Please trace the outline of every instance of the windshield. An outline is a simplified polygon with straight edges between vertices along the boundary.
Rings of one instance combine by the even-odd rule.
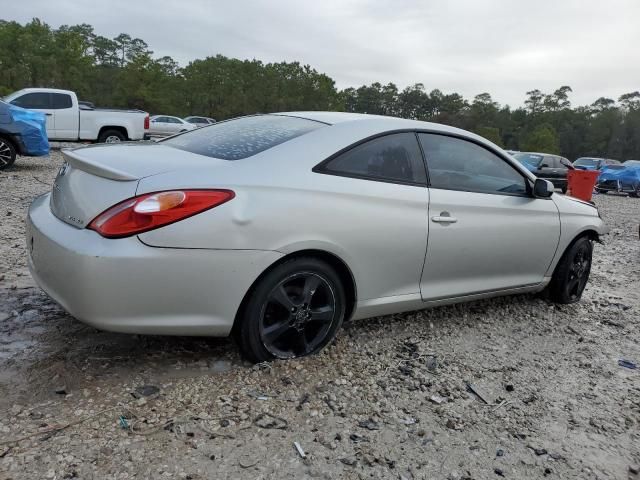
[[[543,156],[538,154],[524,153],[517,153],[512,156],[525,166],[535,168],[539,165],[543,158]]]
[[[207,128],[199,129],[161,141],[163,144],[198,154],[226,160],[237,160],[247,158],[316,129],[327,125],[320,122],[294,117],[275,115],[255,115],[213,124]]]
[[[600,159],[588,158],[578,158],[574,163],[574,165],[578,166],[591,167],[598,167],[600,163]]]
[[[640,166],[640,160],[628,160],[624,162],[623,166]]]

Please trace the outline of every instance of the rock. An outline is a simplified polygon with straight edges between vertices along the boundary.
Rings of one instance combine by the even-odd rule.
[[[18,404],[14,404],[11,408],[10,410],[11,414],[15,415],[19,415],[22,412],[23,408],[22,406]]]
[[[638,475],[640,472],[640,465],[630,465],[629,468],[628,467],[630,473],[634,475]]]
[[[438,395],[433,395],[430,397],[430,401],[438,405],[439,405],[446,402],[447,400],[446,398]]]
[[[346,465],[350,466],[354,466],[357,464],[357,460],[355,457],[351,456],[349,457],[345,457],[340,459],[340,462]]]
[[[504,474],[502,469],[498,468],[494,468],[494,473],[499,476],[502,477],[504,477]]]
[[[527,445],[527,447],[534,451],[534,453],[538,456],[546,455],[548,453],[546,449],[541,447],[535,447],[531,445]]]
[[[153,385],[144,385],[142,386],[136,387],[134,397],[138,398],[141,396],[145,397],[150,396],[156,394],[160,391],[158,387]]]
[[[57,394],[62,395],[66,395],[67,393],[66,388],[65,386],[61,386],[56,388],[55,387],[54,392]]]
[[[497,448],[496,455],[497,457],[501,457],[504,456],[504,450],[499,448],[498,450]]]
[[[437,369],[438,365],[437,358],[436,356],[428,356],[425,361],[425,365],[428,371],[433,372]]]
[[[358,424],[359,427],[364,428],[370,430],[379,430],[380,428],[377,422],[376,423],[373,419],[369,418],[369,419],[364,421],[360,421]]]
[[[512,392],[514,391],[514,387],[513,384],[505,384],[504,386],[506,391],[508,392]]]

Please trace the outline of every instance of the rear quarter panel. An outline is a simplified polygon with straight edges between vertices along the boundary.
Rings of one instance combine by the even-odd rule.
[[[233,168],[204,168],[187,172],[171,172],[142,179],[137,194],[173,188],[227,188],[236,192],[236,198],[218,207],[175,224],[142,234],[138,237],[148,245],[165,247],[270,250],[287,254],[302,250],[315,249],[326,251],[340,257],[353,272],[360,300],[396,295],[419,293],[419,279],[426,249],[428,192],[425,187],[401,185],[335,176],[311,172],[315,165],[337,151],[379,131],[375,125],[356,125],[347,129],[330,127],[322,128],[250,158],[231,162]]]

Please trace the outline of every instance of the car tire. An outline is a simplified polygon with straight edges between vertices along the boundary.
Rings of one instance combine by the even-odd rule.
[[[98,138],[98,143],[117,143],[121,142],[126,141],[126,137],[121,131],[117,130],[110,129],[105,131],[101,132]]]
[[[4,138],[0,137],[0,170],[6,169],[12,166],[16,159],[16,150],[12,143]]]
[[[568,188],[567,186],[563,186],[561,189],[561,191],[564,195],[565,193],[566,195]]]
[[[549,297],[552,302],[562,304],[569,304],[578,302],[580,299],[588,280],[591,266],[593,246],[592,242],[587,236],[582,236],[572,243],[566,250],[556,268],[548,288]]]
[[[344,320],[346,300],[343,286],[338,275],[330,265],[314,257],[298,257],[284,262],[263,275],[248,294],[238,316],[234,330],[234,335],[244,357],[249,360],[256,363],[278,359],[286,359],[306,356],[318,352],[334,339]]]
[[[602,194],[607,194],[607,190],[599,189],[597,188],[595,189],[597,193]]]

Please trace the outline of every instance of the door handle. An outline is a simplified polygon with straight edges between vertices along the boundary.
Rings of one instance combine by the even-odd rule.
[[[54,114],[50,113],[45,113],[46,116],[51,116]]]
[[[431,217],[431,221],[438,223],[445,223],[443,224],[455,223],[458,221],[457,218],[449,216],[451,215],[445,215],[435,216]],[[445,213],[447,212],[442,212]]]

